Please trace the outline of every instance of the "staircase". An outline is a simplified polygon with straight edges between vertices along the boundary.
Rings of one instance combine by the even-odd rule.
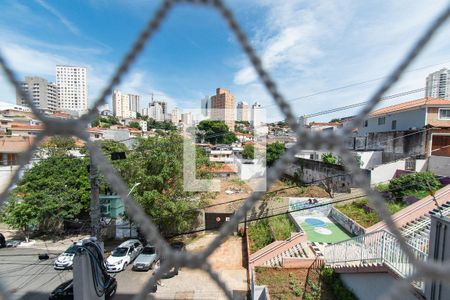
[[[339,273],[339,269],[352,270],[360,272],[365,269],[368,272],[379,269],[384,266],[388,268],[399,276],[405,278],[411,276],[415,271],[415,266],[411,264],[409,257],[403,251],[394,235],[387,231],[382,230],[362,235],[336,244],[325,246],[324,253],[325,264],[333,268]],[[417,260],[421,261],[425,261],[427,257],[426,253],[410,245],[410,249]],[[423,292],[424,286],[424,281],[416,281],[412,284]]]
[[[301,246],[307,242],[307,237],[304,232],[297,232],[288,239],[283,241],[276,241],[272,243],[250,255],[249,260],[249,264],[251,267],[262,266],[281,266],[282,258],[285,257],[302,257],[302,255],[309,255],[308,250],[312,252],[306,247]]]
[[[312,252],[308,247],[303,247],[307,244],[303,243],[299,243],[290,248],[274,257],[264,263],[263,262],[263,266],[270,267],[280,267],[282,266],[282,262],[284,257],[301,258],[307,258],[314,257],[313,253]]]
[[[402,235],[406,238],[410,238],[421,237],[428,238],[431,224],[430,218],[430,214],[433,215],[438,215],[442,213],[443,216],[446,216],[450,214],[450,201],[440,205],[440,210],[436,208],[424,215],[408,223],[401,228]]]

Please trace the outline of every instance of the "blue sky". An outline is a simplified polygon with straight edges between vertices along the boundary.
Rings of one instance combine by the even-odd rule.
[[[286,98],[291,99],[345,85],[362,82],[387,75],[447,1],[350,1],[307,1],[231,0],[226,2],[235,12],[237,18]],[[55,64],[83,65],[88,67],[88,81],[90,103],[98,95],[117,65],[160,2],[156,1],[95,0],[73,1],[28,0],[24,1],[2,0],[0,6],[0,50],[20,77],[36,74],[54,82]],[[124,92],[137,93],[144,96],[142,106],[147,105],[152,92],[156,98],[167,100],[171,107],[198,108],[202,97],[213,94],[217,86],[230,89],[237,99],[252,103],[257,100],[267,107],[269,121],[283,118],[254,73],[235,39],[218,13],[210,8],[180,4],[171,12],[159,31],[148,44],[119,87]],[[449,24],[444,28],[396,86],[388,94],[406,91],[423,87],[428,73],[450,65]],[[381,81],[375,81],[291,102],[296,115],[307,114],[366,100]],[[15,94],[2,75],[0,82],[0,101],[15,102]],[[316,120],[327,120],[331,118],[354,114],[358,110],[350,110],[336,114],[321,116]],[[422,97],[420,93],[387,102],[383,105]]]

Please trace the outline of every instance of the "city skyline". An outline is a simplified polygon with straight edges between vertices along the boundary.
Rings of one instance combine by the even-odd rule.
[[[240,5],[236,13],[257,52],[261,53],[264,64],[276,81],[283,95],[289,99],[297,116],[322,110],[324,100],[332,97],[339,106],[367,100],[382,77],[389,73],[403,53],[420,33],[417,29],[427,25],[446,2],[438,0],[432,8],[421,2],[412,4],[403,1],[375,6],[367,3],[357,5],[350,1],[337,4],[321,3],[283,3],[250,1]],[[55,65],[62,64],[86,66],[89,74],[88,82],[89,104],[97,97],[116,66],[157,4],[138,1],[127,7],[131,16],[127,27],[114,23],[115,17],[126,6],[123,1],[115,1],[110,6],[95,0],[88,3],[76,3],[71,7],[62,2],[31,1],[26,3],[7,1],[1,4],[0,38],[5,41],[0,48],[21,79],[27,76],[38,76],[52,82]],[[248,62],[226,25],[216,18],[215,11],[198,11],[185,7],[172,11],[173,16],[163,24],[161,31],[148,45],[142,56],[123,79],[120,86],[114,87],[128,93],[142,95],[147,99],[153,94],[155,98],[167,101],[170,107],[189,108],[198,107],[196,102],[219,86],[224,86],[232,90],[237,99],[251,99],[274,108],[272,100],[248,67]],[[450,28],[445,27],[400,82],[391,90],[392,94],[424,87],[426,75],[449,65],[445,52],[449,43],[445,39]],[[16,94],[1,75],[0,101],[14,103]],[[389,100],[389,104],[420,98],[422,93]],[[304,98],[301,97],[349,85],[353,86]],[[278,121],[281,116],[275,108],[270,118]],[[103,25],[97,28],[92,27],[92,20],[101,20]],[[303,20],[291,18],[294,13],[306,16]],[[87,18],[77,19],[77,11],[83,11]],[[239,5],[231,0],[228,4],[233,8]],[[168,30],[174,33],[169,39],[165,34]],[[406,18],[408,22],[397,23],[399,18]],[[359,110],[349,110],[348,116]],[[320,20],[317,15],[328,15]],[[342,113],[331,117],[343,117]],[[198,27],[200,21],[205,26]],[[34,20],[32,27],[29,20]]]

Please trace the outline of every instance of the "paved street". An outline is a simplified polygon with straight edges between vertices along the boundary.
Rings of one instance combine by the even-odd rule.
[[[13,248],[4,248],[0,250],[0,279],[3,283],[13,295],[27,299],[35,300],[40,299],[48,299],[49,293],[61,283],[72,278],[72,271],[58,271],[53,269],[53,262],[57,255],[53,254],[48,260],[39,261],[38,254],[47,252],[47,249]]]
[[[8,289],[13,295],[26,299],[36,300],[47,299],[51,291],[55,289],[60,284],[72,278],[72,270],[54,270],[53,266],[54,260],[60,252],[52,252],[49,259],[41,261],[37,258],[39,253],[46,253],[48,249],[24,248],[4,248],[0,250],[0,280]],[[130,265],[126,271],[111,275],[116,277],[118,284],[117,297],[114,299],[129,299],[130,295],[138,292],[152,274],[152,271],[146,272],[133,272]]]

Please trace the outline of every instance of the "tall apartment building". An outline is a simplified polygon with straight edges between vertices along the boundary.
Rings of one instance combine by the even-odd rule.
[[[205,96],[202,100],[201,98],[201,111],[202,115],[206,117],[210,117],[211,109],[211,98],[209,96]]]
[[[191,112],[186,112],[188,113],[182,113],[181,116],[181,120],[184,125],[188,126],[192,126],[193,124],[193,117]]]
[[[259,102],[255,102],[252,106],[251,113],[251,123],[254,128],[258,127],[265,124],[265,120],[264,111],[261,104]]]
[[[166,114],[168,114],[167,106],[167,102],[163,101],[151,101],[153,102],[149,105],[153,105],[151,104],[156,103],[160,105],[162,109],[162,113],[165,117]]]
[[[148,112],[148,116],[156,121],[160,122],[164,121],[164,112],[163,107],[160,103],[160,102],[155,101],[151,103],[150,102]]]
[[[58,87],[59,103],[59,107],[64,110],[68,110],[80,112],[86,111],[88,109],[87,71],[86,67],[73,66],[57,65],[56,68],[56,83]]]
[[[140,96],[138,95],[128,94],[129,100],[129,108],[131,112],[137,113],[139,112],[140,102]]]
[[[235,111],[236,109],[235,96],[229,92],[231,91],[221,88],[216,88],[216,95],[211,97],[211,118],[214,120],[223,120],[228,127],[230,131],[234,131],[235,119]]]
[[[174,124],[178,124],[181,119],[181,115],[180,110],[176,107],[172,109],[171,116],[171,122]]]
[[[29,94],[30,97],[36,107],[42,110],[54,111],[59,108],[59,102],[58,89],[57,85],[53,83],[49,83],[46,79],[40,77],[34,76],[25,77],[25,81],[21,82],[21,86],[24,92]],[[16,90],[16,103],[19,105],[28,106],[28,105]]]
[[[428,75],[426,79],[426,87],[425,96],[428,97],[437,98],[450,99],[450,70],[444,68]]]
[[[123,119],[132,118],[136,118],[138,111],[139,113],[139,108],[140,96],[131,94],[124,94],[118,90],[114,90],[112,99],[113,109],[113,115],[119,118]]]
[[[129,99],[128,95],[124,94],[122,94],[122,92],[118,90],[114,90],[112,97],[113,115],[119,119],[123,119],[130,118],[131,114],[129,106]]]
[[[239,101],[237,105],[237,120],[240,121],[249,121],[249,113],[248,109],[249,107],[247,103],[242,101]]]

